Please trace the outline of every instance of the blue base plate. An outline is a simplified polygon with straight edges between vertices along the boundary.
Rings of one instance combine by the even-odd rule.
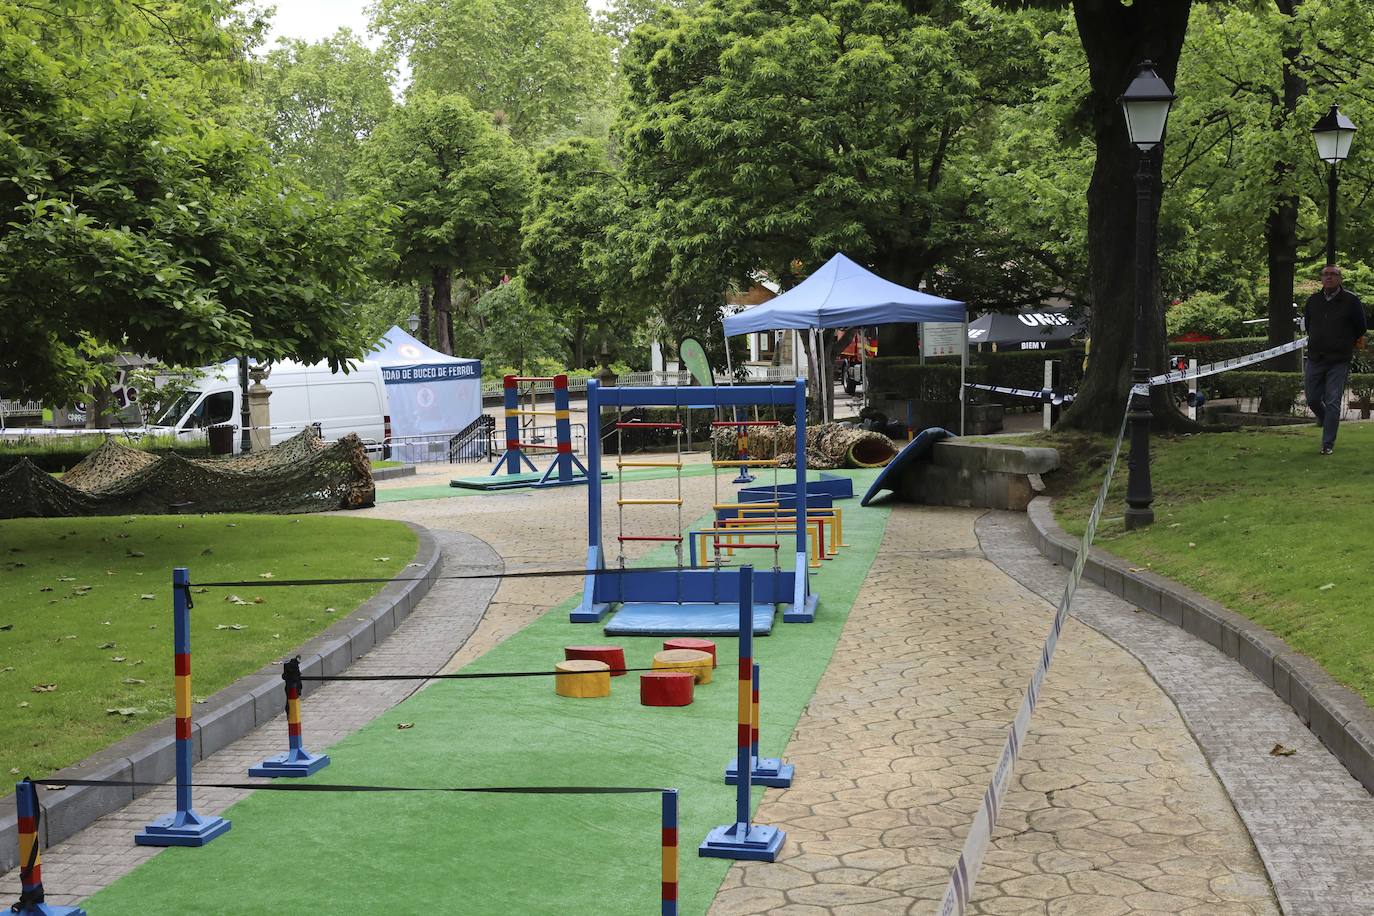
[[[628,602],[620,606],[620,610],[606,624],[603,631],[608,635],[630,635],[727,636],[739,634],[739,604]],[[770,635],[776,611],[774,605],[756,604],[753,609],[753,635]]]
[[[794,766],[789,763],[784,763],[778,758],[762,758],[756,757],[751,760],[750,781],[752,785],[787,788],[791,786],[794,774]],[[733,759],[726,766],[724,780],[726,784],[733,785],[737,784],[737,760]]]
[[[17,911],[17,916],[87,916],[86,911],[78,907],[60,906],[44,903],[24,907]]]
[[[785,623],[812,623],[815,619],[815,615],[818,605],[818,595],[810,594],[805,597],[803,606],[801,610],[797,610],[793,604],[787,604],[783,606],[783,619]]]
[[[329,765],[330,759],[327,755],[313,754],[306,752],[293,753],[287,752],[266,759],[258,765],[249,768],[248,775],[255,777],[303,777],[311,775]]]
[[[738,835],[738,824],[729,824],[712,829],[698,849],[699,856],[744,860],[774,862],[786,838],[785,832],[774,827],[757,825],[749,826],[742,842]]]
[[[135,844],[146,846],[183,846],[194,847],[203,846],[230,829],[231,822],[220,817],[205,817],[191,810],[183,812],[178,811],[157,819],[146,826],[143,831],[135,835]]]

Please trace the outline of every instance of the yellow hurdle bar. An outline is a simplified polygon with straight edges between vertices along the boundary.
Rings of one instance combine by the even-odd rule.
[[[699,564],[704,567],[711,565],[707,560],[707,537],[733,536],[740,539],[739,543],[746,543],[742,538],[752,534],[771,534],[777,537],[797,536],[794,528],[783,529],[777,528],[770,529],[745,527],[718,528],[703,529],[692,532],[694,536],[700,538],[700,544],[697,554]],[[810,536],[809,524],[806,539],[809,555],[808,564],[809,568],[820,568],[822,564],[819,552],[819,540]],[[718,549],[730,552],[729,544],[721,544]],[[817,529],[819,534],[819,523]]]
[[[808,508],[807,513],[808,518],[834,518],[833,533],[834,541],[833,546],[837,548],[850,546],[843,540],[843,511],[839,508]],[[776,504],[756,504],[750,504],[723,506],[719,506],[715,508],[731,508],[740,510],[740,517],[772,518],[773,513],[766,510],[755,511],[755,506],[767,506]]]
[[[644,506],[659,505],[666,505],[679,506],[683,504],[683,499],[673,499],[638,498],[634,499],[618,499],[616,504],[621,506],[632,505]]]
[[[747,503],[718,503],[713,505],[713,510],[740,509],[751,509],[757,507],[769,509],[777,509],[780,504],[776,502],[749,502]]]
[[[781,459],[776,458],[772,459],[747,459],[725,460],[715,460],[711,463],[713,467],[778,467]]]
[[[721,520],[717,525],[742,531],[752,528],[764,527],[774,524],[796,525],[796,515],[789,516],[739,518]],[[829,526],[831,533],[831,539],[834,539],[834,518],[808,518],[805,523],[809,528],[814,525],[818,539],[822,532],[822,526]],[[825,547],[825,554],[824,559],[829,559],[839,551],[828,542]]]
[[[618,461],[616,467],[621,468],[683,468],[683,463],[679,461]]]
[[[552,416],[558,419],[570,419],[570,410],[547,410],[525,409],[505,409],[505,416],[509,417],[528,416]]]

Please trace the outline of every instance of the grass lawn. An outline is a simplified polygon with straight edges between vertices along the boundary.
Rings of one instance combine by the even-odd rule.
[[[1123,453],[1096,538],[1097,546],[1187,585],[1272,631],[1374,705],[1374,614],[1370,614],[1370,571],[1360,533],[1374,446],[1374,423],[1343,423],[1334,455],[1319,456],[1319,431],[1313,426],[1250,429],[1152,441],[1155,523],[1147,529],[1126,533],[1123,520],[1126,461]],[[1099,470],[1085,473],[1067,495],[1056,502],[1056,513],[1063,528],[1080,536],[1102,476]]]
[[[398,467],[403,466],[402,462],[387,460],[381,460],[375,459],[370,462],[373,469],[380,469]]]
[[[89,900],[89,910],[103,914],[276,913],[304,908],[325,913],[414,912],[628,916],[659,912],[659,799],[657,795],[591,796],[259,793],[230,808],[233,829],[205,849],[169,849]],[[696,848],[710,828],[733,820],[735,788],[723,784],[723,768],[734,752],[737,640],[717,637],[719,665],[712,684],[698,686],[691,707],[642,708],[635,674],[614,679],[611,698],[578,700],[556,697],[548,677],[435,682],[330,750],[333,763],[310,782],[448,786],[620,785],[677,787],[680,793],[680,898],[682,914],[704,915],[730,863],[697,857]],[[890,510],[845,501],[845,534],[850,546],[814,576],[821,603],[814,624],[775,624],[772,635],[755,639],[755,655],[763,667],[761,746],[766,755],[780,754],[824,669],[881,539]],[[567,601],[476,661],[468,670],[499,671],[550,670],[565,645],[607,641],[598,626],[569,624]],[[629,667],[647,666],[663,638],[614,639],[625,648]],[[852,472],[858,492],[876,472]],[[302,712],[308,745],[310,714],[308,699]],[[669,554],[662,550],[643,562],[661,563]]]
[[[393,576],[415,557],[416,537],[399,522],[344,517],[217,515],[0,520],[0,733],[8,736],[0,764],[11,775],[46,775],[172,713],[172,566],[187,565],[194,581],[258,580],[265,574],[277,577]],[[198,597],[192,615],[193,688],[197,697],[208,695],[277,658],[342,617],[381,587],[376,585],[246,589],[236,591],[242,605],[228,601],[222,592]]]

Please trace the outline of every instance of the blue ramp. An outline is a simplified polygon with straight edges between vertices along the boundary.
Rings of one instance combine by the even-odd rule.
[[[922,431],[895,456],[881,471],[861,500],[860,505],[866,507],[884,491],[897,491],[902,474],[913,462],[928,458],[936,442],[949,438],[954,438],[954,434],[942,428],[932,427]]]
[[[632,602],[624,604],[603,628],[606,635],[627,636],[729,636],[738,635],[740,608],[738,604]],[[770,635],[776,608],[770,604],[753,604],[753,634],[758,635]]]

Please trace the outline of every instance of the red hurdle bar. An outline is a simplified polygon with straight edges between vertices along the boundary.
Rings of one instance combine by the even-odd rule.
[[[683,539],[681,536],[626,536],[622,535],[617,537],[618,541],[625,542],[637,541],[654,542],[672,542],[681,543]]]

